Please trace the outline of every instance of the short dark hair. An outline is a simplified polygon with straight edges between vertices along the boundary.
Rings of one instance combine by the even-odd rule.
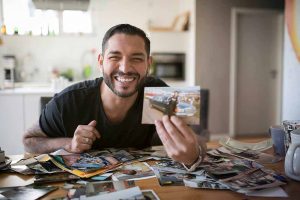
[[[144,31],[139,28],[136,27],[129,24],[119,24],[110,28],[105,34],[102,41],[102,52],[104,56],[105,49],[107,44],[107,42],[114,34],[121,33],[129,35],[137,35],[141,37],[144,41],[145,45],[145,48],[148,58],[150,54],[150,41],[148,37],[146,35]]]

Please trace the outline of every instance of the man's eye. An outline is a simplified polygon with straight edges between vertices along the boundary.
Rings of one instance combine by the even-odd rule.
[[[117,56],[113,56],[109,57],[109,60],[118,60],[120,58]]]
[[[141,58],[132,58],[133,61],[138,62],[142,62],[144,60]]]

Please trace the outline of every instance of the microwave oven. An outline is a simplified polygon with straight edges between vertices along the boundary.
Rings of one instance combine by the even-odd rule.
[[[150,74],[157,77],[162,78],[174,79],[179,80],[184,80],[185,74],[185,54],[183,53],[152,53],[153,63],[151,67]]]

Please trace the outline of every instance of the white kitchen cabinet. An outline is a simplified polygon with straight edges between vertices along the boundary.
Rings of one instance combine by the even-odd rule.
[[[5,151],[6,154],[20,154],[24,152],[23,147],[22,140],[22,136],[24,129],[24,120],[23,99],[23,95],[0,95],[0,143],[1,149]]]
[[[24,89],[20,90],[14,89],[16,90],[6,90],[0,91],[0,147],[4,150],[7,155],[16,154],[20,154],[24,153],[24,149],[22,141],[22,137],[25,131],[30,127],[36,122],[38,121],[40,113],[40,98],[43,96],[53,96],[54,92],[46,90],[47,91],[39,90],[34,90]]]
[[[40,113],[40,99],[42,95],[40,94],[25,94],[27,95],[23,95],[24,99],[24,131],[31,127],[34,123],[38,121]]]

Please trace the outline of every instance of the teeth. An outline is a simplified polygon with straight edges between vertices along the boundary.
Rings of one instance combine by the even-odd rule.
[[[116,77],[117,80],[121,82],[130,82],[134,80],[136,78],[130,77],[130,78]]]

